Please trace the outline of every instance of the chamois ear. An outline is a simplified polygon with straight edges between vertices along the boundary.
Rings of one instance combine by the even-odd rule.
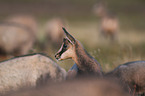
[[[71,43],[74,44],[76,43],[76,41],[73,36],[72,36],[68,33],[64,27],[61,28],[65,31],[64,32],[69,40],[70,40]]]

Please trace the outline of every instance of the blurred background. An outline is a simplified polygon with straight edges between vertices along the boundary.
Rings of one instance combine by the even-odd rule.
[[[46,54],[54,60],[62,67],[68,70],[74,63],[72,60],[56,61],[54,56],[60,47],[64,36],[63,32],[60,27],[64,26],[68,31],[68,32],[83,44],[85,48],[101,65],[104,71],[106,72],[111,70],[120,64],[131,61],[141,60],[145,60],[145,0],[84,0],[0,0],[0,49],[1,61],[15,56],[25,55],[31,53],[41,52]]]

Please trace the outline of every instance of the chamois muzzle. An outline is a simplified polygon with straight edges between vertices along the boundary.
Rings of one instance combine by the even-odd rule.
[[[58,53],[56,53],[55,57],[58,61],[60,57],[60,54]]]

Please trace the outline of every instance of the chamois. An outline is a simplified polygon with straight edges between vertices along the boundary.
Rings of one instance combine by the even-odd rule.
[[[111,77],[109,76],[114,77],[121,80],[122,82],[129,85],[129,87],[133,93],[139,94],[141,93],[145,93],[145,61],[135,61],[133,62],[129,62],[121,65],[116,68],[112,71],[108,73],[107,73],[104,75]]]
[[[28,89],[23,90],[18,92],[8,93],[9,94],[5,96],[130,96],[128,91],[123,87],[123,85],[118,82],[112,81],[112,80],[96,78],[92,78],[88,77],[90,78],[81,78],[69,81],[62,82],[60,83],[50,84],[36,88]]]
[[[48,20],[46,24],[45,25],[45,30],[44,28],[45,33],[44,33],[46,38],[45,42],[46,41],[45,47],[47,47],[48,44],[48,47],[53,47],[51,48],[56,49],[62,44],[63,40],[62,42],[64,35],[64,33],[62,29],[62,26],[66,26],[66,24],[65,20],[64,20],[60,18],[55,18]]]
[[[101,76],[102,74],[102,70],[100,65],[93,57],[89,55],[85,49],[83,47],[79,41],[77,40],[66,31],[64,27],[63,29],[65,34],[67,34],[65,35],[68,37],[63,39],[63,43],[59,51],[56,53],[55,58],[58,60],[63,60],[68,58],[72,58],[74,60],[78,67],[78,73],[81,74],[95,74]]]
[[[68,70],[67,75],[66,79],[67,77],[67,79],[71,79],[75,78],[78,74],[78,69],[79,71],[77,64],[75,64]]]
[[[5,21],[7,22],[16,23],[20,25],[27,26],[25,27],[30,28],[28,29],[32,31],[29,31],[33,33],[33,35],[37,36],[38,29],[38,25],[37,21],[33,16],[29,15],[15,15],[8,17]]]
[[[94,13],[101,18],[100,30],[101,34],[105,37],[107,37],[113,41],[115,39],[117,39],[117,37],[116,37],[118,33],[119,26],[119,22],[117,17],[113,14],[110,13],[107,9],[104,4],[100,3],[96,5],[95,4],[93,10],[94,8]]]
[[[0,62],[0,94],[4,94],[8,92],[13,91],[20,90],[21,88],[25,88],[36,87],[44,84],[51,80],[56,81],[60,81],[65,80],[66,76],[66,71],[55,63],[55,62],[48,57],[42,54],[38,54],[38,53],[36,54],[31,54],[19,57],[17,57],[10,59],[6,61]]]
[[[33,46],[36,41],[37,35],[36,37],[37,31],[36,33],[37,28],[35,20],[31,17],[25,16],[12,16],[14,17],[9,17],[9,18],[2,22],[0,22],[0,55],[11,55],[13,56],[24,55],[28,53],[30,49],[32,49]]]

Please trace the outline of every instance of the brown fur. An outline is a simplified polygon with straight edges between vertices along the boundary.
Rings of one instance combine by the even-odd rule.
[[[64,40],[64,41],[60,49],[55,56],[57,58],[55,59],[61,60],[70,58],[74,60],[77,65],[79,70],[78,69],[78,73],[89,74],[93,74],[101,76],[102,74],[102,70],[100,64],[92,57],[91,57],[83,47],[79,41],[75,39],[64,29],[63,29],[66,34],[67,38],[65,39]]]
[[[5,21],[10,22],[17,23],[21,25],[23,25],[29,28],[33,34],[33,35],[37,36],[38,30],[38,26],[37,21],[33,16],[29,15],[16,15],[12,16],[6,19],[8,20]]]
[[[122,82],[128,84],[131,89],[132,93],[134,91],[137,93],[145,93],[145,61],[136,61],[134,62],[129,62],[125,64],[119,66],[112,71],[106,74],[107,76],[111,76],[121,80]]]
[[[35,87],[35,86],[47,83],[48,80],[51,79],[55,81],[60,81],[64,80],[66,76],[66,72],[63,68],[59,67],[56,63],[49,58],[43,55],[39,54],[31,54],[33,55],[19,57],[15,58],[5,61],[1,62],[0,65],[0,93],[3,94],[4,94],[10,91],[15,91],[21,88],[28,87]]]
[[[80,71],[84,73],[88,73],[102,75],[102,71],[101,66],[94,58],[90,56],[87,52],[78,41],[76,41],[75,46],[75,55],[74,60],[78,67]]]
[[[4,22],[0,23],[0,52],[1,54],[12,55],[24,55],[28,53],[30,49],[32,49],[33,46],[35,41],[36,41],[37,28],[36,24],[37,25],[35,21],[32,17],[24,16],[14,16],[9,18]]]
[[[62,27],[66,26],[65,21],[63,19],[59,18],[54,18],[49,20],[48,20],[46,24],[45,25],[45,33],[44,33],[46,37],[46,41],[45,39],[46,43],[45,45],[46,47],[49,46],[53,46],[51,47],[55,48],[61,45],[64,35],[64,33],[62,29]]]
[[[118,19],[115,15],[110,13],[107,9],[105,5],[105,4],[100,3],[94,6],[94,10],[95,14],[101,18],[100,30],[102,35],[107,38],[108,37],[112,40],[117,39],[117,37],[116,37],[118,33],[119,27],[119,23]]]
[[[14,93],[10,93],[10,94],[6,96],[130,96],[128,92],[125,91],[125,89],[123,89],[122,85],[114,81],[103,79],[91,79],[84,78],[80,79],[71,81],[67,81],[62,83],[51,84],[44,86],[41,87],[36,89],[29,89],[22,91]]]

